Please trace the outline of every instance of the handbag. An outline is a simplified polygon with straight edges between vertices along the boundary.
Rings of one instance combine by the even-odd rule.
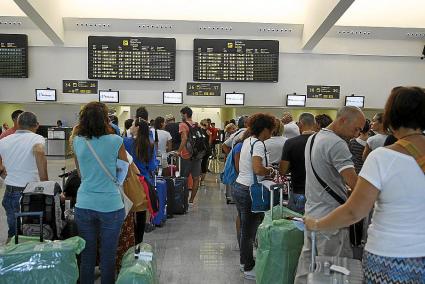
[[[340,205],[344,204],[346,201],[331,188],[320,178],[314,168],[312,162],[312,149],[317,133],[312,136],[312,138],[310,146],[310,162],[312,170],[314,175],[317,180],[329,195],[333,197]],[[363,224],[364,220],[362,220],[354,224],[350,225],[349,229],[350,239],[351,244],[356,247],[356,246],[360,246],[362,242],[362,238],[361,237],[363,234]]]
[[[270,202],[271,196],[270,189],[273,187],[269,185],[273,182],[269,182],[267,187],[264,183],[258,182],[257,176],[253,170],[253,176],[254,182],[249,189],[252,202],[251,207],[251,211],[254,213],[261,213],[270,210]],[[274,194],[274,198],[273,202],[275,206],[279,203],[279,196]],[[266,166],[268,165],[267,152],[264,142],[262,142],[264,146],[265,154]],[[261,140],[256,140],[251,146],[251,158],[253,154],[253,149],[255,144]]]
[[[109,171],[99,157],[87,139],[86,138],[86,143],[89,149],[105,173],[115,184],[118,188],[121,195],[124,206],[125,212],[125,217],[129,213],[133,205],[132,201],[130,200],[124,192],[122,185],[118,180],[116,176],[115,178]],[[120,164],[120,169],[121,173],[126,169],[122,166],[125,164],[121,163]],[[124,162],[126,161],[119,160],[118,158],[118,161]],[[128,162],[127,164],[127,171],[128,169]]]
[[[126,179],[123,184],[123,188],[124,192],[127,196],[133,203],[131,210],[133,212],[145,211],[147,207],[147,201],[146,194],[137,174],[134,171],[130,166],[128,173],[129,172],[127,179]]]

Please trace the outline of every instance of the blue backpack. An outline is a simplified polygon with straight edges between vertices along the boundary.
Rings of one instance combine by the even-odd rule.
[[[223,173],[220,174],[221,182],[224,184],[228,185],[232,185],[236,180],[238,176],[238,172],[236,170],[234,162],[234,148],[232,148],[232,149],[226,159],[226,160]]]

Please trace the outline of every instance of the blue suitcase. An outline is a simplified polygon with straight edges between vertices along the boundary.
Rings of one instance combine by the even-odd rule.
[[[166,220],[167,216],[166,208],[167,200],[167,189],[166,182],[163,178],[155,177],[155,185],[157,193],[159,204],[159,210],[157,215],[152,219],[152,223],[156,226],[162,227],[164,224]]]

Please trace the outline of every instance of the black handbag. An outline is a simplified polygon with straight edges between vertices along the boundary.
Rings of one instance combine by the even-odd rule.
[[[310,146],[310,162],[312,169],[313,172],[317,180],[329,195],[330,195],[341,205],[345,203],[346,201],[331,188],[318,175],[313,166],[311,156],[312,158],[312,149],[317,133],[312,136],[312,138]],[[349,230],[350,241],[352,245],[356,247],[361,245],[362,241],[363,229],[363,220],[360,221],[354,224],[350,225]]]

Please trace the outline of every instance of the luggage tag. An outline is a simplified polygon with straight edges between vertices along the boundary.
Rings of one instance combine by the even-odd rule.
[[[149,262],[147,261],[152,261],[153,257],[153,253],[151,252],[138,252],[140,253],[134,255],[140,260],[145,261]]]

